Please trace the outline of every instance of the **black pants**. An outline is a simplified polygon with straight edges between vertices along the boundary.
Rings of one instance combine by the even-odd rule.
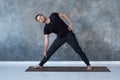
[[[56,50],[60,47],[66,42],[76,51],[76,54],[77,52],[79,56],[80,56],[87,66],[90,65],[90,64],[85,54],[80,47],[77,40],[76,39],[75,34],[71,31],[70,31],[67,36],[63,38],[57,37],[53,43],[48,50],[46,54],[47,54],[47,57],[43,57],[42,61],[38,64],[41,66],[43,66],[45,62],[47,62],[50,57],[54,54]]]

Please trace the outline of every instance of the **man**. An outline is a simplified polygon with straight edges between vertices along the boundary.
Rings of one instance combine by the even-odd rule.
[[[72,30],[73,25],[71,21],[68,16],[64,13],[53,13],[49,16],[51,17],[46,17],[42,14],[35,15],[37,16],[35,17],[36,21],[37,21],[45,24],[44,31],[44,39],[45,37],[44,44],[44,56],[42,60],[39,64],[40,65],[33,66],[33,68],[43,68],[43,66],[48,60],[55,52],[59,47],[60,47],[66,42],[75,50],[85,63],[87,66],[87,70],[92,70],[92,67],[91,67],[89,62],[85,54],[80,47],[76,39],[75,35]],[[51,45],[49,49],[48,50],[49,39],[49,35],[50,33],[54,33],[58,36],[57,37],[54,41],[52,45]],[[64,18],[68,23],[68,25],[61,19]]]

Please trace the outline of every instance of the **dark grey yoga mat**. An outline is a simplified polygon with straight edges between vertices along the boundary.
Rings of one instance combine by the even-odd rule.
[[[46,66],[41,69],[40,68],[36,68],[36,69],[31,66],[29,67],[27,67],[29,68],[24,71],[29,72],[110,72],[110,71],[107,67],[103,66],[99,66],[93,67],[93,69],[89,71],[85,69],[87,68],[85,67],[77,67],[63,66]]]

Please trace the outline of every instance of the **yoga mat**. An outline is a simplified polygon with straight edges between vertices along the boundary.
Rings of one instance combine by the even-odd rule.
[[[100,66],[92,67],[93,69],[89,71],[90,70],[86,70],[86,67],[77,67],[63,66],[46,66],[42,68],[34,68],[31,66],[29,67],[24,71],[29,72],[110,72],[110,71],[107,67],[103,66]]]

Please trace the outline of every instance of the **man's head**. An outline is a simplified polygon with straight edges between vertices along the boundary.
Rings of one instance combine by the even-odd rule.
[[[42,14],[37,14],[35,18],[36,21],[43,23],[45,23],[46,19],[46,17]]]

